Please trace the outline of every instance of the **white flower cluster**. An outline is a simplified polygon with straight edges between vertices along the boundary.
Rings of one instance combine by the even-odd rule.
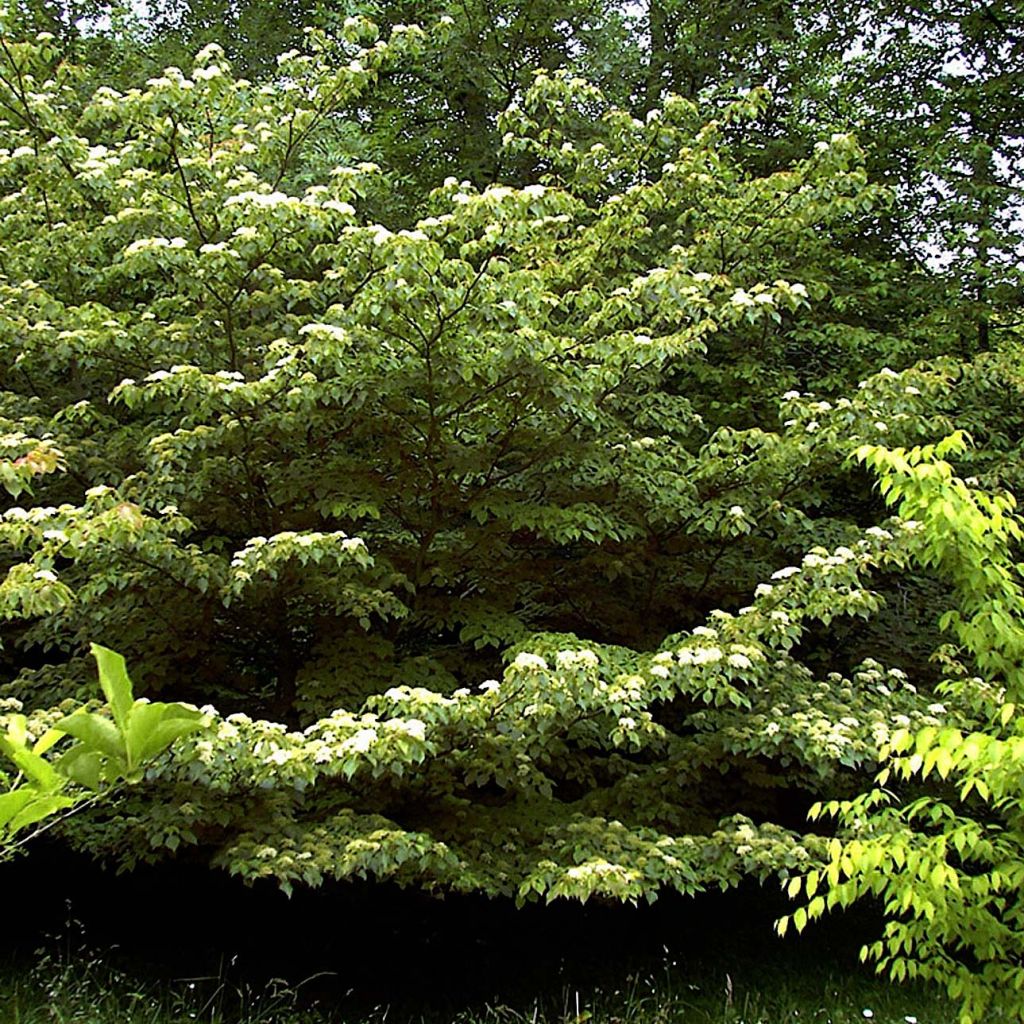
[[[148,251],[158,251],[166,249],[186,249],[187,241],[181,237],[168,238],[162,237],[152,237],[139,239],[127,246],[123,254],[126,258]]]
[[[721,661],[723,654],[722,650],[716,646],[708,647],[684,648],[678,651],[677,657],[680,665],[697,665],[712,664]]]
[[[545,659],[538,655],[528,652],[522,652],[517,655],[512,664],[512,667],[521,671],[544,671],[548,669],[548,665]]]
[[[582,650],[567,650],[559,651],[556,655],[556,664],[558,668],[567,669],[581,668],[585,669],[598,667],[599,663],[598,656],[592,651],[587,648]]]

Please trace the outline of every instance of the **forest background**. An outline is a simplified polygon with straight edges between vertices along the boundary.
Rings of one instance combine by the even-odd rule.
[[[1024,954],[1020,582],[1022,210],[1024,10],[1018,2],[820,3],[338,4],[8,5],[0,39],[0,396],[8,506],[0,521],[2,653],[11,844],[38,828],[113,866],[197,862],[293,890],[362,877],[523,902],[567,898],[631,901],[779,879],[796,899],[795,926],[869,894],[882,898],[887,931],[865,952],[893,976],[938,980],[976,1021],[995,1005],[1018,1012]],[[89,644],[123,654],[137,695],[163,700],[141,712],[117,662],[98,706]]]

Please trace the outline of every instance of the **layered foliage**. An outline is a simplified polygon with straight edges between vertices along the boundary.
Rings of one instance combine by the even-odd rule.
[[[60,702],[90,694],[89,642],[123,650],[142,690],[213,707],[173,751],[109,746],[104,759],[79,753],[78,780],[96,786],[126,772],[139,784],[61,826],[67,841],[124,866],[190,851],[245,878],[291,887],[358,877],[516,898],[647,898],[780,875],[813,900],[801,919],[873,891],[910,913],[875,951],[891,967],[959,983],[975,1014],[991,983],[1016,978],[1017,935],[1004,895],[1019,885],[1015,791],[1020,745],[1001,688],[1016,686],[1020,652],[1012,502],[979,489],[1015,487],[1021,434],[1011,271],[991,237],[1013,200],[975,173],[964,197],[915,235],[934,165],[922,160],[881,183],[846,124],[851,80],[794,65],[796,28],[814,23],[814,5],[801,5],[766,51],[730,4],[718,12],[720,52],[700,52],[686,4],[650,8],[647,66],[607,91],[557,68],[579,56],[580,20],[601,13],[581,3],[558,31],[545,4],[482,21],[443,15],[427,30],[340,17],[274,62],[252,59],[259,81],[238,77],[216,44],[147,80],[96,86],[58,38],[0,39],[0,414],[6,451],[0,478],[15,503],[1,516],[4,695],[51,710],[7,720],[22,748],[43,755]],[[895,771],[925,799],[904,807],[857,795],[883,749],[902,757]],[[111,741],[129,726],[117,708],[66,719],[72,736]],[[928,274],[913,256],[966,221],[951,275]],[[990,802],[1001,831],[926,788],[955,770],[966,772],[960,799]],[[994,966],[973,988],[946,958],[965,920],[973,954]],[[834,803],[854,844],[807,830],[805,808],[822,796]],[[715,92],[715,70],[745,68],[744,47],[760,53],[752,77],[775,85],[782,103],[737,77]],[[868,472],[881,472],[900,517],[888,522]],[[1014,132],[1009,112],[982,163],[992,167]],[[800,111],[832,104],[832,118],[785,132]],[[934,77],[934,66],[901,36],[900,60]],[[938,900],[962,873],[979,900]],[[978,447],[928,445],[965,425]],[[942,611],[964,652],[939,646]],[[466,88],[438,98],[460,60]],[[856,66],[878,69],[891,51],[879,45]],[[945,457],[960,459],[977,478],[965,483]],[[448,161],[458,174],[422,187]]]
[[[869,575],[902,564],[903,530],[864,529],[857,479],[842,467],[851,444],[915,440],[943,426],[944,367],[872,371],[902,312],[877,307],[876,271],[841,245],[888,197],[867,179],[853,138],[833,133],[790,167],[759,177],[745,170],[727,143],[769,100],[754,90],[706,122],[693,102],[674,96],[640,122],[576,78],[544,75],[503,117],[506,152],[544,168],[544,181],[518,188],[446,181],[415,228],[394,230],[368,219],[380,178],[375,165],[338,166],[310,186],[302,147],[420,45],[422,32],[397,28],[387,43],[353,20],[345,63],[292,53],[262,87],[234,77],[217,47],[206,48],[189,74],[174,69],[127,93],[102,88],[84,99],[48,41],[4,45],[3,413],[26,464],[64,471],[34,478],[35,497],[2,517],[10,567],[1,587],[12,695],[46,704],[74,694],[88,640],[117,644],[144,686],[226,711],[113,808],[67,829],[76,843],[127,864],[195,843],[236,873],[290,884],[361,875],[518,896],[652,896],[666,884],[685,891],[801,868],[822,844],[788,829],[821,786],[849,788],[896,728],[942,723],[930,696],[851,633],[841,661],[822,667],[817,636],[842,616],[868,618],[880,608]],[[805,393],[813,386],[850,394],[830,401]]]

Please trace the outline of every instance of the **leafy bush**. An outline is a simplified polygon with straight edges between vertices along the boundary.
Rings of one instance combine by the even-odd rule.
[[[128,866],[193,844],[244,879],[272,878],[285,887],[355,876],[513,896],[636,899],[804,870],[827,854],[823,838],[794,831],[814,794],[850,794],[900,728],[945,726],[925,668],[890,663],[901,641],[853,629],[836,655],[829,630],[845,619],[870,620],[902,582],[915,541],[912,529],[872,525],[882,514],[845,458],[854,445],[917,443],[948,427],[943,404],[956,365],[896,340],[903,304],[890,298],[904,271],[859,251],[863,220],[890,200],[867,176],[854,138],[832,132],[792,166],[758,177],[736,159],[732,146],[769,100],[752,89],[706,120],[693,102],[670,96],[642,123],[575,78],[545,74],[501,119],[506,147],[537,181],[520,188],[445,181],[414,228],[392,230],[371,218],[387,179],[373,164],[320,168],[302,154],[423,43],[423,32],[398,26],[386,42],[356,18],[336,48],[311,32],[308,52],[285,54],[266,84],[235,78],[217,46],[135,89],[85,91],[45,37],[1,48],[0,410],[15,459],[5,472],[35,493],[0,519],[6,574],[0,587],[10,694],[47,704],[81,693],[87,639],[115,644],[130,658],[142,688],[225,709],[146,771],[143,783],[63,828],[70,841]]]
[[[995,1010],[1014,1020],[1024,1012],[1024,923],[1021,898],[1024,882],[1024,740],[1019,710],[1024,639],[1024,591],[1013,552],[1024,536],[1012,494],[985,494],[956,476],[944,456],[964,453],[965,437],[956,434],[937,445],[909,450],[866,448],[857,453],[879,476],[885,497],[913,527],[912,558],[941,572],[952,583],[955,605],[942,619],[960,645],[951,655],[950,667],[960,671],[941,688],[953,705],[971,708],[975,728],[952,726],[897,730],[881,749],[885,763],[873,789],[853,799],[817,804],[811,814],[838,817],[844,836],[830,841],[827,865],[789,883],[791,896],[806,895],[811,901],[792,915],[796,926],[869,895],[882,898],[888,920],[883,937],[862,949],[862,958],[872,960],[895,981],[916,977],[940,983],[961,1005],[961,1024],[977,1024]]]

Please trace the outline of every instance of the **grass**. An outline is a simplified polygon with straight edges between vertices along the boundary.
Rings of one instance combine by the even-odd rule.
[[[953,1024],[956,1016],[951,1006],[930,990],[892,986],[853,967],[809,962],[807,956],[789,956],[767,963],[737,955],[731,964],[672,963],[667,959],[648,970],[623,975],[606,985],[585,990],[562,985],[531,999],[496,1000],[451,1012],[438,1010],[427,993],[420,1008],[401,1010],[387,1005],[345,1011],[341,1004],[312,1000],[316,977],[296,986],[275,978],[258,987],[237,977],[234,961],[224,962],[212,976],[167,982],[134,975],[115,966],[119,951],[98,952],[65,941],[38,952],[27,971],[9,967],[0,974],[0,1020],[5,1024],[351,1024]]]

